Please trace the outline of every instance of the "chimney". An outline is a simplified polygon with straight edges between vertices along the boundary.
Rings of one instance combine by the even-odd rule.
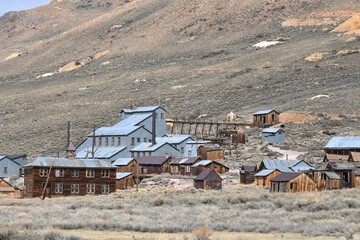
[[[152,116],[152,145],[155,145],[156,143],[156,111],[153,111]]]
[[[70,140],[70,121],[68,121],[67,128],[67,144],[65,148],[66,152],[66,158],[69,158],[73,159],[75,158],[76,150],[75,146],[74,146]]]

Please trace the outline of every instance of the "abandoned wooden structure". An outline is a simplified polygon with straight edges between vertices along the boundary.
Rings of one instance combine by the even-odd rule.
[[[171,166],[171,173],[175,175],[191,175],[191,166],[196,163],[204,159],[200,158],[202,157],[172,157],[170,164]]]
[[[200,188],[206,190],[212,190],[210,189],[218,190],[222,189],[222,179],[214,170],[208,169],[204,169],[199,175],[194,178],[194,187],[198,189]]]
[[[130,172],[134,175],[132,176],[138,176],[140,172],[140,168],[139,164],[136,160],[135,158],[120,158],[111,164],[116,167],[117,170],[115,171],[120,172]]]
[[[133,172],[117,172],[116,175],[116,189],[125,190],[125,189],[129,189],[133,188],[136,184],[134,177],[132,173]]]
[[[199,146],[197,150],[197,155],[199,156],[203,159],[210,160],[223,160],[224,158],[224,152],[222,148],[217,144],[206,144]]]
[[[283,142],[285,139],[285,132],[280,128],[265,128],[262,132],[262,142],[266,142],[270,144],[277,144]]]
[[[254,176],[257,170],[257,166],[252,166],[242,165],[240,171],[240,183],[245,184],[251,184],[255,182],[255,176]]]
[[[253,114],[253,125],[260,128],[263,128],[275,125],[279,123],[279,114],[277,111],[273,110],[261,110],[254,113]]]
[[[116,189],[116,167],[103,161],[94,159],[90,160],[80,159],[54,158],[46,157],[41,157],[34,161],[24,166],[25,180],[24,180],[26,188],[24,196],[27,197],[40,197],[44,194],[46,197],[61,196],[76,196],[90,194],[108,194],[114,192]]]
[[[284,172],[286,173],[282,173],[275,177],[270,180],[271,183],[270,192],[287,192],[291,193],[300,192],[308,192],[315,191],[316,189],[316,185],[314,181],[308,176],[304,173],[298,172]]]
[[[2,196],[17,197],[19,198],[23,197],[23,189],[20,189],[20,188],[13,185],[4,179],[0,179],[0,197]]]
[[[196,176],[206,169],[214,170],[215,172],[220,174],[225,173],[229,171],[229,168],[226,166],[216,161],[210,160],[202,160],[196,163],[191,166],[191,175]]]
[[[280,173],[282,172],[277,169],[265,169],[258,172],[254,175],[255,179],[256,185],[263,188],[269,188],[271,184],[270,185],[270,180],[278,175],[282,174]]]
[[[316,189],[319,191],[324,190],[328,190],[341,189],[342,187],[342,182],[340,176],[333,171],[328,170],[324,169],[316,169],[310,173],[312,178],[316,184]]]
[[[136,158],[136,160],[139,164],[140,168],[140,174],[157,174],[170,173],[170,163],[171,157],[167,156],[142,156],[144,157],[140,157]]]
[[[360,136],[335,136],[328,142],[324,149],[326,153],[330,154],[345,155],[349,156],[350,152],[360,152]]]

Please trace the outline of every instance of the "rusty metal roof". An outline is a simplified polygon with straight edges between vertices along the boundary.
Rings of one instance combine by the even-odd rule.
[[[284,172],[275,177],[270,180],[272,182],[287,182],[293,179],[302,174],[301,172]]]
[[[39,157],[33,162],[25,165],[24,167],[50,167],[51,165],[54,167],[59,167],[80,168],[105,168],[114,169],[117,168],[108,163],[104,161],[97,159],[92,160],[88,159],[72,159],[64,158],[44,157]]]

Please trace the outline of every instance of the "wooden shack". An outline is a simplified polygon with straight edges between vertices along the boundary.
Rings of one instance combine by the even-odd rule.
[[[91,194],[108,194],[116,191],[116,168],[110,164],[100,160],[94,159],[73,159],[61,158],[41,157],[34,161],[24,166],[24,180],[26,188],[25,197],[40,197],[44,194],[46,197],[61,196],[77,196]]]
[[[15,186],[8,182],[4,179],[0,179],[0,196],[15,197],[19,197],[17,198],[23,197],[23,190]]]
[[[257,127],[262,128],[271,126],[275,125],[279,123],[279,114],[277,111],[273,110],[261,110],[254,113],[253,114],[253,125]]]
[[[132,172],[117,172],[116,175],[116,189],[124,190],[126,189],[130,189],[134,187],[136,185],[134,177]]]
[[[308,176],[304,173],[298,172],[284,172],[286,173],[282,173],[275,177],[270,180],[271,183],[270,192],[287,192],[291,193],[300,192],[308,192],[315,191],[316,189],[316,183]]]
[[[332,154],[326,153],[324,157],[324,158],[323,162],[327,162],[342,161],[348,161],[349,159],[349,155],[344,155]]]
[[[254,175],[255,179],[256,185],[263,188],[269,188],[271,184],[270,185],[270,180],[280,174],[282,172],[276,169],[265,169],[260,171]]]
[[[360,152],[351,152],[348,158],[348,162],[350,162],[360,164]]]
[[[216,144],[206,144],[199,146],[197,150],[197,155],[199,156],[203,159],[210,160],[223,160],[224,158],[224,152],[220,145]]]
[[[285,139],[285,133],[282,129],[278,128],[265,128],[262,132],[262,142],[266,142],[270,144],[277,144],[283,142]]]
[[[322,190],[326,190],[341,189],[342,187],[342,182],[340,176],[338,175],[333,171],[326,170],[324,171],[315,170],[312,172],[314,183],[315,181],[317,190],[321,191]]]
[[[175,175],[191,175],[191,166],[196,163],[202,160],[202,158],[200,157],[172,157],[170,164],[171,166],[171,173]]]
[[[139,174],[140,170],[139,164],[136,160],[135,158],[119,158],[113,163],[111,164],[117,168],[117,172],[130,172],[135,176],[137,176]]]
[[[213,189],[218,190],[222,189],[222,179],[214,170],[208,169],[204,169],[199,175],[194,178],[194,187],[196,188],[200,188],[205,190],[209,190]]]
[[[225,173],[229,171],[229,168],[226,166],[218,162],[211,160],[202,160],[196,163],[191,166],[191,175],[196,176],[206,169],[214,170],[215,172],[220,174]]]
[[[343,155],[347,155],[347,156],[352,152],[360,152],[360,136],[334,136],[327,144],[324,149],[326,153],[332,154]]]
[[[139,164],[140,168],[140,174],[157,174],[170,173],[170,163],[171,157],[167,156],[142,156],[144,157],[140,157],[136,158],[136,160]]]
[[[240,171],[240,183],[245,184],[251,184],[255,182],[255,176],[254,176],[257,170],[257,166],[252,166],[242,165]]]

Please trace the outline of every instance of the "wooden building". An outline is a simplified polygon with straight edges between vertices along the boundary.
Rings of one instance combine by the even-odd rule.
[[[324,157],[323,163],[324,162],[328,162],[332,161],[330,162],[337,161],[348,161],[349,159],[349,155],[344,155],[332,154],[326,153]]]
[[[226,166],[218,162],[211,160],[202,160],[196,163],[191,166],[191,174],[194,176],[196,176],[206,169],[214,170],[216,173],[220,174],[225,173],[229,171],[229,168]]]
[[[200,157],[172,157],[170,164],[171,166],[171,173],[175,175],[191,175],[191,166],[196,163],[202,160],[202,158]]]
[[[351,152],[348,159],[348,162],[351,162],[356,164],[360,164],[360,152]]]
[[[328,142],[324,149],[326,153],[330,154],[345,155],[350,156],[348,155],[352,152],[360,152],[360,136],[335,136]]]
[[[134,187],[136,185],[135,180],[133,176],[132,172],[117,172],[116,175],[116,189],[124,190],[126,189],[130,189]]]
[[[255,182],[255,176],[254,176],[257,170],[257,166],[250,166],[242,165],[240,171],[240,183],[245,184],[251,184]]]
[[[212,160],[223,160],[224,158],[224,152],[220,145],[216,144],[206,144],[199,146],[197,150],[197,156],[199,156],[203,159]]]
[[[271,183],[270,192],[287,192],[291,193],[300,192],[308,192],[315,191],[316,189],[316,185],[314,181],[308,176],[304,173],[298,172],[285,172],[275,177],[270,180]]]
[[[116,167],[112,166],[112,165],[100,160],[57,158],[45,157],[41,157],[34,161],[24,166],[26,192],[25,190],[25,197],[39,197],[44,196],[48,197],[59,196],[75,196],[91,194],[108,194],[116,191]]]
[[[275,125],[279,123],[279,114],[277,111],[273,110],[261,110],[254,113],[253,114],[253,124],[254,126],[262,128],[271,126]]]
[[[0,196],[19,197],[17,198],[23,197],[23,189],[21,189],[13,185],[4,179],[0,179]]]
[[[333,171],[340,177],[341,181],[341,187],[344,188],[349,188],[356,187],[355,183],[355,172],[357,169],[353,164],[346,161],[337,161],[339,162],[334,161],[334,162],[328,162],[326,168]]]
[[[281,171],[280,171],[276,169],[272,169],[268,170],[269,169],[265,169],[260,171],[254,175],[255,179],[256,185],[263,188],[269,188],[271,184],[270,185],[270,180],[275,177],[281,174]]]
[[[157,174],[170,173],[170,163],[171,157],[167,156],[144,156],[142,157],[136,158],[136,160],[139,164],[140,168],[140,174]]]
[[[202,189],[209,190],[213,189],[218,190],[222,189],[222,179],[214,170],[208,169],[204,169],[199,175],[194,178],[194,187],[198,189],[200,188]]]
[[[285,133],[282,129],[278,128],[265,128],[262,132],[262,142],[266,142],[270,144],[277,144],[283,142],[285,139]]]
[[[120,172],[130,172],[134,175],[132,176],[138,176],[139,172],[140,174],[140,169],[139,164],[136,160],[135,158],[120,158],[111,164],[114,166],[115,166],[117,170],[115,171]]]
[[[316,184],[316,186],[317,190],[321,191],[322,190],[326,190],[341,189],[342,187],[342,182],[340,176],[335,173],[334,171],[324,170],[315,170],[311,173],[313,179]]]

